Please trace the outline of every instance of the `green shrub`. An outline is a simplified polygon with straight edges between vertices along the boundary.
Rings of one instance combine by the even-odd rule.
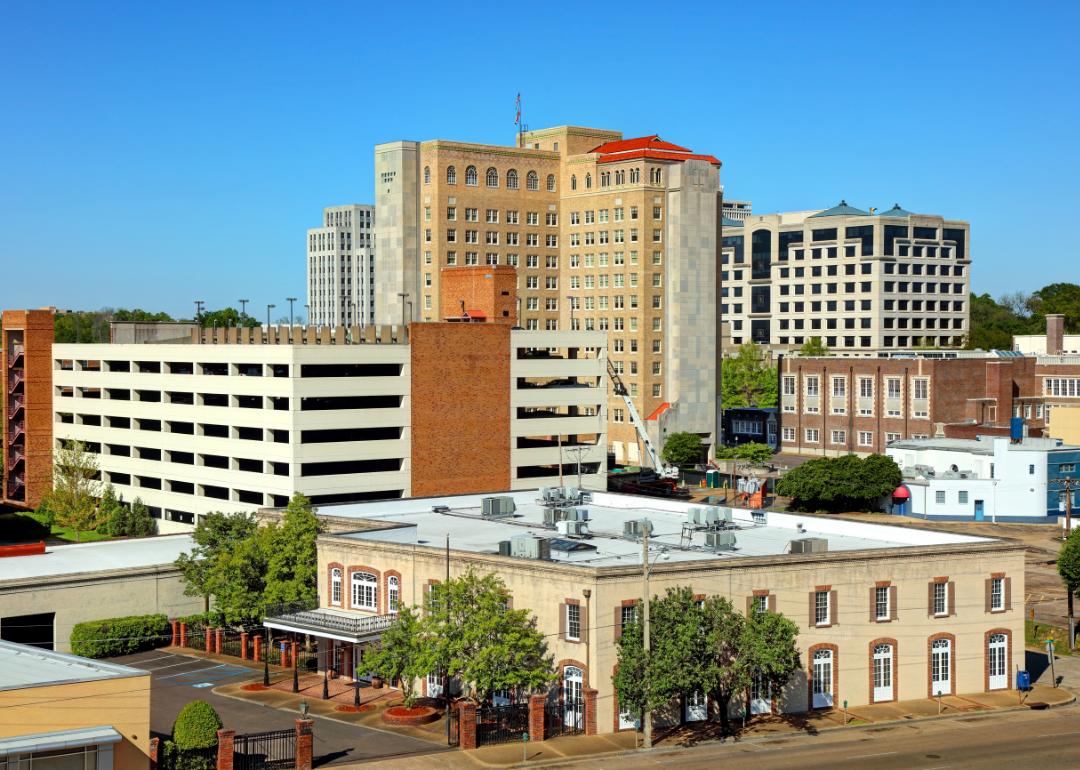
[[[33,514],[3,513],[0,517],[0,540],[7,541],[41,541],[51,535],[51,527],[43,523]]]
[[[165,614],[155,615],[135,616],[86,622],[75,625],[70,638],[72,652],[83,657],[94,658],[108,658],[171,644],[171,626]]]
[[[183,750],[213,747],[218,744],[217,731],[223,727],[222,721],[213,707],[205,701],[198,700],[188,703],[180,712],[173,726],[173,739],[178,749]]]

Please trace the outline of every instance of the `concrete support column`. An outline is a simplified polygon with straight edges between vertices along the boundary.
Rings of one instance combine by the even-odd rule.
[[[545,738],[545,714],[546,696],[542,695],[532,695],[529,699],[529,741],[534,742],[543,741]]]
[[[307,720],[295,719],[296,735],[296,747],[295,770],[312,770],[313,730],[313,720]]]
[[[234,756],[234,744],[235,730],[222,729],[217,731],[218,741],[218,752],[216,770],[233,770]]]

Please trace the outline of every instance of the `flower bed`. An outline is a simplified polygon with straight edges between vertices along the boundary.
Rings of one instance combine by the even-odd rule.
[[[242,690],[247,691],[253,692],[264,691],[270,689],[261,683],[251,683],[242,687]]]
[[[428,724],[435,721],[440,717],[436,709],[429,707],[417,707],[410,709],[400,706],[387,708],[382,714],[382,720],[385,724],[399,726],[418,726]]]
[[[358,708],[351,705],[338,705],[335,710],[339,712],[353,713],[357,713],[371,710],[375,708],[373,704],[363,704]]]

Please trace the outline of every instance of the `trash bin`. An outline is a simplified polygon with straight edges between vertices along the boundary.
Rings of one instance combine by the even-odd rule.
[[[1030,672],[1026,670],[1021,670],[1017,672],[1017,689],[1023,691],[1027,691],[1031,689]]]

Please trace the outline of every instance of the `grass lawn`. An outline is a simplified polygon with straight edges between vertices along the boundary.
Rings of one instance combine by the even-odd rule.
[[[48,540],[55,542],[59,541],[76,543],[76,534],[74,530],[54,525],[52,529],[52,533]],[[79,533],[78,542],[84,542],[97,541],[111,539],[108,535],[92,531]]]
[[[1068,628],[1062,628],[1031,620],[1025,620],[1025,643],[1027,647],[1041,650],[1045,650],[1046,639],[1053,637],[1055,644],[1055,653],[1060,656],[1067,656],[1076,652],[1070,653],[1068,643]]]

